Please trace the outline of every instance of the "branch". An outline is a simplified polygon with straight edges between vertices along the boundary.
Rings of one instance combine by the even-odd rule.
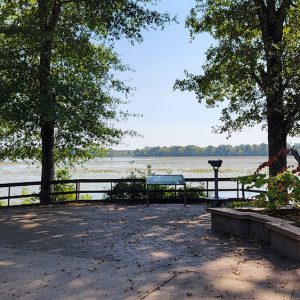
[[[50,31],[54,30],[56,25],[58,21],[61,10],[62,3],[59,1],[55,1],[55,2],[52,8],[50,17],[49,18],[48,24],[48,28]]]
[[[250,74],[258,85],[259,85],[259,86],[263,91],[263,85],[261,79],[258,77],[260,76],[258,76],[253,72],[250,73]]]
[[[256,10],[262,32],[263,39],[266,41],[268,34],[268,26],[267,13],[267,9],[266,5],[263,0],[252,0],[254,3],[256,7]]]
[[[80,2],[80,0],[63,0],[65,1],[60,1],[60,5],[61,4],[63,5],[69,3]]]
[[[75,3],[84,2],[87,0],[63,0],[65,1],[60,1],[58,2],[62,5],[69,3]]]
[[[253,1],[256,6],[257,11],[259,15],[266,17],[267,8],[266,5],[263,0],[253,0]]]
[[[293,1],[291,0],[283,0],[281,5],[277,12],[279,24],[282,28],[284,22],[286,18],[288,9],[290,8],[293,3]]]
[[[294,147],[292,148],[291,149],[291,153],[294,157],[298,163],[300,167],[300,156],[296,148]]]
[[[265,12],[266,12],[266,8],[267,8],[264,1],[262,0],[253,0],[253,2],[254,2],[256,6],[261,7],[264,11]]]

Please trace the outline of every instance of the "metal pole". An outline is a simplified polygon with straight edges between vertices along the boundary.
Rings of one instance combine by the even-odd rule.
[[[218,169],[216,168],[214,168],[215,182],[215,198],[219,198],[218,191]]]
[[[186,183],[184,186],[184,205],[186,206],[187,205],[187,201],[186,188]]]
[[[207,198],[209,195],[209,191],[208,190],[209,186],[209,182],[207,179],[206,184],[206,194]]]

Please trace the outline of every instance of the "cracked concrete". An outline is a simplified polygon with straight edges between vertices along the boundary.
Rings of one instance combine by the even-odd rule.
[[[171,205],[129,206],[98,206],[31,208],[14,208],[0,210],[0,299],[46,300],[51,299],[141,299],[233,299],[300,299],[300,264],[283,258],[255,241],[220,236],[210,231],[210,215],[206,213],[204,206]]]

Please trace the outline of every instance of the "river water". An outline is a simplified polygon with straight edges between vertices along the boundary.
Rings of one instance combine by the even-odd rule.
[[[73,179],[92,179],[125,178],[129,176],[130,172],[137,172],[135,171],[146,172],[148,166],[151,166],[152,170],[157,174],[181,174],[185,177],[213,177],[213,172],[212,167],[208,164],[208,160],[217,159],[213,157],[161,157],[131,158],[122,157],[118,158],[98,158],[81,165],[75,167],[70,170]],[[39,181],[41,169],[39,164],[34,164],[23,162],[14,163],[8,162],[0,163],[0,183],[35,181]],[[220,170],[220,177],[233,177],[252,174],[260,164],[267,160],[267,157],[256,156],[252,157],[219,157],[224,161]],[[90,184],[83,189],[99,189],[99,185]],[[0,196],[7,195],[7,191],[3,187],[0,191]],[[296,164],[291,156],[288,161],[290,165]],[[15,194],[20,191],[16,187],[12,193]],[[35,189],[29,188],[32,192]]]

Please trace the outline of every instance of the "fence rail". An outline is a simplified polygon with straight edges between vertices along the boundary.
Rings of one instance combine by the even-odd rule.
[[[69,184],[74,186],[74,190],[66,191],[52,192],[51,194],[55,197],[63,195],[75,195],[75,200],[77,201],[81,200],[81,194],[104,194],[112,196],[114,193],[114,185],[120,183],[142,183],[143,188],[137,192],[146,193],[146,183],[145,179],[127,179],[81,179],[61,180],[49,181],[46,185],[55,185],[53,186]],[[39,198],[40,192],[12,194],[12,188],[35,187],[41,188],[41,181],[33,181],[31,182],[25,182],[3,183],[0,184],[0,191],[3,195],[2,189],[7,189],[7,196],[0,196],[0,201],[6,201],[7,206],[15,205],[10,200],[17,199],[28,198],[32,197]],[[219,188],[219,192],[234,192],[236,196],[234,197],[227,197],[231,199],[242,200],[246,200],[246,193],[260,193],[266,191],[253,189],[248,189],[242,184],[234,178],[218,178],[220,185],[225,182],[236,186],[229,188]],[[185,178],[186,184],[202,184],[202,188],[195,188],[191,185],[188,189],[188,193],[204,193],[208,198],[214,190],[214,178]],[[109,184],[111,188],[105,189],[101,188],[97,189],[81,189],[82,184],[98,184]],[[173,190],[167,189],[161,189],[155,192],[173,192],[175,196],[183,192],[175,187]],[[116,193],[129,192],[131,191],[128,189],[118,189]],[[95,200],[102,200],[100,199],[92,199]]]

